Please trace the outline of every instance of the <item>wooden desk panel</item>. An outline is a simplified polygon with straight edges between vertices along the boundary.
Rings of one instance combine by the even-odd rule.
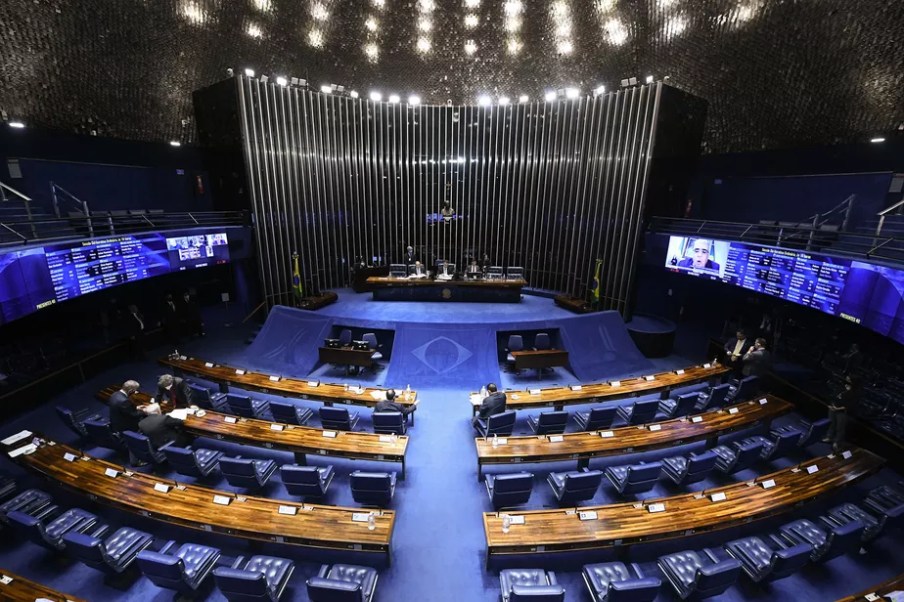
[[[251,371],[241,374],[236,374],[236,368],[224,365],[206,366],[203,360],[189,358],[185,360],[162,358],[159,363],[173,369],[177,374],[184,373],[220,384],[222,392],[228,392],[228,385],[247,390],[267,393],[281,396],[320,401],[328,405],[335,403],[373,407],[380,401],[374,398],[373,393],[378,392],[383,397],[387,389],[369,387],[363,388],[361,393],[345,389],[345,385],[322,383],[317,386],[308,385],[308,380],[289,378],[282,378],[275,382],[270,380],[270,375]],[[406,406],[412,405],[417,399],[417,392],[413,390],[407,399],[405,393],[400,391],[396,402]]]
[[[482,279],[478,280],[433,280],[425,278],[417,279],[382,277],[371,277],[367,278],[366,283],[371,286],[379,288],[392,287],[407,287],[428,288],[434,286],[441,286],[449,288],[515,289],[519,290],[528,284],[524,279],[508,280],[503,279],[495,280]]]
[[[863,602],[867,601],[866,595],[873,594],[879,596],[879,600],[884,602],[888,599],[881,597],[895,591],[904,591],[904,574],[901,574],[885,582],[873,586],[857,594],[840,599],[836,602]]]
[[[845,459],[839,454],[807,460],[798,466],[763,475],[752,481],[670,497],[646,500],[642,503],[622,503],[609,505],[579,507],[579,511],[596,511],[597,519],[582,521],[572,508],[507,513],[526,517],[524,524],[511,526],[509,533],[502,533],[502,513],[483,513],[488,558],[495,555],[544,553],[614,547],[686,536],[691,534],[724,529],[792,510],[802,503],[838,490],[876,472],[886,461],[867,450],[851,447],[852,457]],[[650,514],[646,507],[654,503],[665,504],[665,511]],[[725,493],[726,500],[714,503],[709,496],[718,492]],[[776,486],[765,490],[757,484],[773,479]],[[818,465],[818,472],[809,475],[805,467]]]
[[[478,302],[501,302],[516,303],[521,301],[521,288],[527,284],[523,279],[514,280],[442,280],[369,277],[366,282],[372,289],[373,300],[388,301]]]
[[[375,363],[372,357],[374,351],[370,350],[361,350],[349,348],[340,348],[318,347],[318,353],[319,361],[324,363],[371,368]]]
[[[718,364],[708,368],[697,366],[686,369],[680,376],[673,371],[653,374],[654,380],[648,381],[643,377],[621,380],[619,386],[615,387],[608,383],[600,383],[581,386],[580,390],[573,390],[569,387],[560,387],[541,389],[539,394],[534,395],[526,391],[506,391],[507,399],[507,409],[528,409],[552,406],[557,410],[561,410],[565,405],[595,403],[639,396],[655,392],[662,392],[666,396],[671,389],[706,381],[717,381],[731,372],[730,368]],[[472,392],[469,399],[474,416],[482,401],[476,393]]]
[[[0,574],[13,580],[6,584],[0,583],[0,599],[7,602],[33,602],[37,599],[42,598],[58,602],[87,602],[81,598],[59,592],[41,584],[22,577],[4,569],[0,569]]]
[[[528,436],[506,437],[506,444],[493,448],[492,440],[476,439],[479,480],[484,465],[559,461],[577,459],[580,467],[592,458],[647,451],[704,440],[715,440],[718,436],[770,421],[791,411],[794,407],[791,403],[770,395],[726,407],[721,410],[699,414],[700,422],[693,422],[690,416],[655,423],[660,429],[656,431],[649,430],[649,425],[631,426],[609,429],[601,432],[612,432],[612,437],[602,438],[599,431],[570,433],[562,435],[563,441],[551,442],[548,436]],[[732,408],[738,409],[737,413],[729,413]],[[765,405],[759,400],[766,400]]]
[[[204,417],[189,414],[184,422],[186,431],[199,436],[235,442],[240,444],[294,452],[299,463],[304,463],[304,454],[310,454],[401,463],[401,479],[405,479],[405,456],[409,439],[407,435],[398,436],[394,441],[387,436],[363,432],[332,431],[337,433],[335,438],[325,437],[323,429],[282,423],[283,430],[273,430],[272,425],[281,423],[238,417],[234,424],[224,421],[227,415],[206,409]],[[150,404],[150,395],[136,392],[131,398],[136,405]],[[117,388],[110,386],[98,392],[97,398],[106,402]]]
[[[321,548],[390,553],[391,538],[396,512],[385,509],[376,519],[376,529],[370,532],[367,522],[352,521],[352,514],[368,511],[356,508],[303,504],[290,501],[238,495],[232,492],[216,490],[192,484],[186,484],[138,472],[130,473],[122,466],[82,454],[80,450],[48,440],[30,455],[20,455],[12,460],[60,485],[87,496],[92,500],[157,520],[203,531],[211,531],[242,538]],[[212,503],[215,495],[228,497],[233,501],[227,506]],[[280,506],[297,508],[297,515],[285,515],[278,512]],[[173,487],[167,494],[153,489],[158,482]],[[107,468],[121,471],[115,479],[104,475]],[[6,449],[11,450],[31,441],[30,437]],[[78,457],[72,463],[63,458],[67,452]]]
[[[564,366],[568,366],[568,351],[557,349],[550,349],[548,350],[535,350],[513,351],[512,355],[515,359],[515,367],[517,370],[526,369],[537,369],[549,367]]]

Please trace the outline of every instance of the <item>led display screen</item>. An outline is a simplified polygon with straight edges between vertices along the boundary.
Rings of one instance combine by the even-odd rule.
[[[860,324],[904,344],[904,271],[850,259],[835,257],[803,251],[739,242],[720,241],[698,237],[671,236],[664,267],[674,271],[723,282],[806,306]]]

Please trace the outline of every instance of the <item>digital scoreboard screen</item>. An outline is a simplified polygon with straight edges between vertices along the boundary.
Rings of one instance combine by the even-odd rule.
[[[167,237],[159,233],[145,233],[50,245],[0,254],[0,325],[42,308],[89,293],[163,274],[229,262],[227,233],[223,232],[193,233]]]
[[[738,242],[730,242],[701,238],[671,236],[664,266],[673,271],[719,281],[789,301],[855,322],[904,343],[904,271],[845,258],[840,258],[804,251]]]

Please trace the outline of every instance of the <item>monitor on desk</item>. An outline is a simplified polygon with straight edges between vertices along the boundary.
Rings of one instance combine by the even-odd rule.
[[[358,350],[368,350],[370,349],[369,345],[367,341],[359,340],[353,340],[352,345],[353,349]]]
[[[390,264],[389,273],[389,277],[394,278],[403,278],[407,276],[407,269],[405,264]]]
[[[341,347],[341,343],[339,339],[333,338],[325,338],[324,341],[324,347],[331,348],[337,348]]]
[[[489,266],[487,273],[487,278],[495,280],[496,279],[503,279],[503,266]]]
[[[506,271],[506,280],[523,280],[523,276],[524,272],[523,267],[516,267],[508,267]]]

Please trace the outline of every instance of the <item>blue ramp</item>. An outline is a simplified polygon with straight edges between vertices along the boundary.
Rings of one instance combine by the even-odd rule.
[[[415,324],[397,323],[391,359],[386,377],[386,382],[399,383],[415,383],[419,387],[453,387],[466,390],[479,388],[482,384],[499,380],[499,369],[496,354],[495,330],[484,325],[472,325],[435,323],[431,324]]]
[[[307,376],[313,369],[318,361],[318,349],[328,334],[333,322],[331,317],[281,306],[275,306],[271,310],[263,327],[243,356],[240,363],[255,370],[300,378]]]
[[[559,321],[560,334],[563,346],[569,353],[569,360],[573,373],[582,382],[608,380],[648,373],[654,368],[653,364],[641,354],[630,337],[622,318],[616,311],[606,311]]]

